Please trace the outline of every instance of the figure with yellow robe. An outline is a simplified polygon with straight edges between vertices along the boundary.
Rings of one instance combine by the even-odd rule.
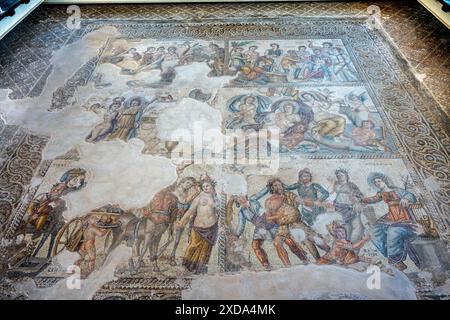
[[[147,109],[157,98],[155,98],[149,101],[142,97],[136,96],[130,98],[125,102],[123,107],[116,118],[116,123],[112,133],[109,133],[108,140],[112,140],[119,139],[125,141],[127,141],[137,136],[140,126],[143,115]]]
[[[64,195],[82,188],[86,185],[85,181],[86,177],[86,170],[79,168],[74,168],[65,172],[61,177],[58,183],[54,184],[48,192],[37,195],[31,202],[27,209],[26,229],[31,229],[33,234],[33,240],[42,237],[32,255],[35,256],[43,246],[50,235],[50,242],[47,257],[50,256],[52,247],[57,233],[62,223],[61,219],[63,211],[66,209],[65,201],[61,198]]]
[[[314,112],[313,126],[310,131],[321,140],[327,136],[332,138],[338,142],[345,132],[346,121],[344,117],[335,113],[331,109],[333,102],[328,99],[328,97],[321,93],[317,92],[304,92],[300,97],[303,103],[309,106]]]
[[[132,73],[137,69],[140,67],[142,55],[138,52],[136,48],[130,48],[124,52],[117,55],[113,56],[110,58],[110,62],[121,68],[121,73],[123,74],[127,74]]]
[[[34,238],[37,238],[40,234],[48,218],[51,213],[57,211],[61,211],[65,209],[65,201],[61,199],[62,194],[65,189],[65,185],[63,183],[59,183],[54,185],[48,193],[44,193],[39,195],[34,199],[32,201],[27,210],[29,215],[28,219],[28,223],[33,226],[35,231]]]
[[[185,270],[183,270],[197,274],[207,273],[209,260],[211,255],[212,249],[217,239],[218,233],[218,214],[217,212],[218,202],[215,191],[215,182],[207,175],[201,178],[201,191],[198,196],[194,199],[189,209],[179,221],[175,223],[175,229],[182,229],[190,220],[191,226],[189,244],[184,255],[182,264]]]
[[[45,224],[49,215],[57,209],[65,208],[65,202],[61,198],[63,195],[81,188],[85,185],[85,179],[86,171],[83,169],[70,169],[61,176],[59,183],[53,185],[49,192],[40,194],[34,199],[31,202],[27,210],[28,214],[28,223],[34,226],[36,231],[40,231]]]

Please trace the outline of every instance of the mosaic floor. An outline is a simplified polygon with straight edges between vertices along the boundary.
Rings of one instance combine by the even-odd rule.
[[[449,56],[448,31],[420,6],[401,7],[401,3],[356,3],[118,6],[81,6],[81,28],[68,29],[66,6],[43,6],[0,43],[0,214],[1,232],[0,261],[0,292],[2,299],[301,299],[443,299],[449,297],[448,213],[450,209],[448,103]],[[380,13],[381,24],[372,18]]]

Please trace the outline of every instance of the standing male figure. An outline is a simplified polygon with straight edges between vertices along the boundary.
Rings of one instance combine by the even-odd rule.
[[[273,241],[277,232],[278,227],[275,223],[268,221],[268,220],[265,214],[260,214],[261,206],[256,195],[249,198],[246,196],[238,196],[234,199],[240,207],[238,219],[238,225],[234,235],[237,239],[243,234],[247,221],[252,223],[255,227],[253,235],[252,248],[258,260],[267,271],[271,268],[267,254],[262,246],[265,240]]]
[[[184,177],[179,180],[175,185],[171,186],[171,191],[173,195],[177,198],[177,207],[178,213],[176,219],[180,220],[184,214],[189,208],[192,202],[199,192],[196,180],[192,177]],[[175,236],[175,240],[174,244],[170,258],[170,265],[176,266],[176,251],[178,246],[184,229],[182,228],[180,229],[176,229]]]
[[[290,249],[298,258],[304,262],[307,262],[306,252],[295,242],[288,227],[299,220],[299,215],[297,207],[298,203],[298,197],[291,192],[285,192],[284,185],[279,178],[270,179],[267,185],[271,194],[265,201],[265,205],[267,216],[267,220],[277,223],[279,227],[275,236],[274,243],[277,253],[279,257],[285,266],[290,266],[290,262],[288,254],[283,245],[287,244]]]
[[[302,204],[301,215],[301,219],[310,226],[313,225],[318,215],[324,213],[325,209],[323,203],[329,196],[329,192],[323,188],[320,184],[312,182],[312,175],[309,169],[306,168],[299,171],[298,176],[298,182],[292,185],[286,187],[286,190],[297,190],[299,198],[301,199],[300,204]]]

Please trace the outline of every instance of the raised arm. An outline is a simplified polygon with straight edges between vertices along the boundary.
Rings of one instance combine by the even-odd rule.
[[[252,200],[257,201],[269,193],[269,189],[266,185],[262,190],[255,194],[250,197],[249,200]]]
[[[299,185],[297,184],[299,183],[293,183],[295,184],[285,186],[285,190],[290,191],[297,190]]]
[[[370,240],[371,237],[369,235],[365,235],[361,240],[355,243],[352,243],[348,241],[344,240],[338,240],[337,243],[338,246],[348,250],[356,250],[361,248],[366,242]]]
[[[370,240],[371,237],[369,235],[365,235],[361,240],[357,242],[352,245],[353,250],[356,250],[361,248],[366,242]]]
[[[400,195],[400,203],[399,203],[401,207],[408,208],[409,204],[418,202],[417,201],[417,198],[412,193],[405,190],[401,190],[396,192]]]

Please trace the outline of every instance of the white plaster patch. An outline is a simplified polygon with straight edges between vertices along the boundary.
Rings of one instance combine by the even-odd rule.
[[[19,125],[36,133],[50,136],[50,140],[43,152],[43,159],[51,159],[66,152],[75,145],[83,141],[94,125],[100,122],[98,115],[86,111],[79,107],[67,106],[64,110],[49,112],[53,93],[55,89],[61,86],[87,61],[98,54],[99,49],[109,36],[113,36],[116,32],[115,28],[105,27],[89,34],[81,40],[66,46],[54,53],[51,62],[55,66],[48,78],[47,83],[40,97],[11,100],[7,97],[8,90],[2,90],[0,94],[0,112],[8,124]]]
[[[116,141],[100,142],[96,144],[83,143],[80,147],[81,159],[76,165],[93,173],[93,177],[87,181],[87,185],[77,192],[71,193],[65,196],[68,209],[64,213],[64,217],[68,219],[85,214],[90,210],[94,209],[107,204],[117,204],[123,209],[139,208],[147,205],[156,192],[176,181],[175,168],[167,158],[141,154],[144,143],[138,139],[132,139],[127,143]]]
[[[196,127],[204,133],[208,130],[221,128],[222,118],[220,112],[212,108],[208,104],[189,98],[183,98],[175,107],[163,109],[157,121],[157,125],[159,137],[163,140],[174,141],[182,141],[194,143],[193,138]],[[186,136],[179,136],[177,133],[183,132],[181,130],[186,132]]]
[[[295,266],[268,272],[254,272],[246,271],[239,274],[227,275],[209,275],[196,278],[191,284],[191,289],[183,291],[182,299],[228,300],[226,299],[246,300],[249,296],[256,300],[289,299],[319,299],[330,296],[349,296],[362,299],[395,299],[412,300],[416,299],[414,287],[404,274],[396,271],[394,277],[381,272],[381,288],[371,290],[365,285],[370,274],[364,272],[360,272],[352,269],[335,266],[324,266],[309,265],[305,266]]]
[[[225,193],[233,195],[243,195],[247,194],[247,182],[244,176],[244,175],[232,173],[227,173],[223,172],[222,175],[221,179],[223,183]]]
[[[90,274],[88,278],[81,280],[80,289],[69,289],[67,285],[67,279],[63,279],[50,288],[37,288],[34,282],[30,280],[26,280],[18,283],[15,286],[17,290],[25,291],[27,293],[30,300],[88,300],[92,299],[95,293],[106,283],[115,279],[116,279],[114,273],[117,268],[122,266],[127,263],[131,255],[132,250],[124,245],[120,245],[111,253],[99,269]],[[66,264],[75,257],[65,256],[58,260],[65,261]]]
[[[431,176],[423,180],[424,185],[427,190],[434,192],[440,191],[444,184],[436,179],[434,176]]]

